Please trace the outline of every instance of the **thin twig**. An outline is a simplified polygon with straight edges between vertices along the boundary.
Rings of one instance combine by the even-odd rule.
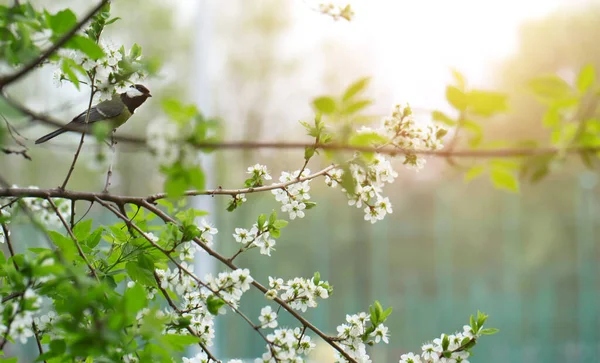
[[[108,193],[108,189],[111,184],[111,179],[113,171],[112,170],[112,163],[114,159],[115,149],[114,150],[115,140],[115,134],[116,130],[112,130],[111,137],[111,141],[110,148],[113,154],[113,156],[110,161],[107,173],[105,185],[103,192],[104,193]]]
[[[93,99],[95,94],[95,89],[93,84],[94,78],[92,75],[91,79],[92,83],[91,88],[90,97],[86,114],[85,121],[85,126],[82,131],[80,141],[69,170],[65,179],[63,183],[60,188],[64,190],[74,169],[79,155],[83,145],[87,127],[89,120],[90,113],[92,106]]]
[[[9,251],[11,257],[15,257],[15,252],[13,247],[11,238],[10,233],[10,231],[5,223],[2,223],[1,225]],[[12,260],[13,264],[16,270],[19,271],[19,267],[14,259]]]
[[[39,353],[40,356],[44,354],[43,349],[40,338],[38,329],[36,324],[34,323],[36,322],[32,322],[32,329],[34,333],[35,338]],[[47,361],[45,359],[41,360],[45,363],[47,363]]]
[[[26,145],[15,136],[15,134],[24,139],[28,139],[24,137],[12,126],[4,115],[1,115],[4,120],[10,135],[13,140],[20,146],[26,148]]]
[[[1,78],[0,79],[0,89],[9,84],[16,81],[31,71],[51,56],[56,51],[64,45],[75,36],[78,31],[97,13],[101,10],[101,8],[109,2],[109,0],[102,0],[93,8],[71,29],[60,38],[60,39],[33,61],[14,73]]]
[[[99,281],[99,279],[95,270],[87,258],[80,245],[72,230],[69,226],[67,222],[64,218],[51,198],[47,198],[48,201],[65,228],[72,239],[80,256],[86,264],[95,279]]]
[[[7,155],[11,154],[20,155],[24,157],[26,159],[31,161],[33,159],[27,154],[28,150],[27,149],[19,150],[14,150],[7,148],[2,147],[1,149],[0,147],[0,151]]]

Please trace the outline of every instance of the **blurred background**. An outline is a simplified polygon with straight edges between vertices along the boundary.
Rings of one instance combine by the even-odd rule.
[[[180,0],[113,1],[113,13],[123,19],[106,29],[105,39],[130,47],[134,41],[142,45],[145,56],[159,58],[164,66],[158,77],[145,81],[154,96],[119,133],[145,136],[147,125],[161,120],[160,99],[173,96],[198,105],[207,116],[221,116],[228,140],[308,140],[298,120],[311,120],[310,100],[321,94],[337,94],[358,77],[373,76],[369,94],[375,101],[368,112],[383,116],[397,103],[410,102],[418,118],[427,121],[434,108],[452,113],[444,98],[445,87],[451,80],[451,68],[464,73],[470,86],[502,90],[510,95],[511,114],[493,118],[483,126],[486,138],[547,140],[548,134],[540,122],[544,110],[524,88],[528,78],[555,72],[568,79],[584,64],[591,63],[600,69],[600,2],[576,0],[489,0],[349,1],[357,15],[351,22],[335,21],[312,10],[318,2],[297,0],[239,0],[217,1]],[[363,221],[362,211],[350,206],[340,191],[327,189],[322,180],[313,181],[311,196],[320,205],[286,227],[271,259],[253,251],[240,257],[239,265],[249,268],[256,279],[265,283],[268,275],[281,277],[310,276],[317,271],[334,286],[334,294],[306,316],[332,335],[347,313],[365,312],[375,299],[395,309],[389,321],[391,344],[372,349],[373,362],[395,362],[406,351],[420,351],[420,344],[461,328],[478,309],[490,315],[489,326],[501,329],[499,334],[481,341],[471,362],[595,362],[600,355],[600,189],[597,172],[585,170],[577,157],[565,166],[537,185],[523,185],[519,196],[495,190],[486,179],[463,183],[463,172],[432,158],[418,174],[398,166],[399,180],[384,191],[393,202],[394,213],[375,225]],[[38,147],[31,141],[50,130],[46,126],[23,123],[21,133],[30,139],[32,162],[0,155],[1,170],[12,184],[52,187],[61,184],[80,136],[66,136]],[[268,165],[275,179],[282,171],[300,169],[304,154],[298,150],[220,151],[205,159],[210,186],[241,187],[246,167],[257,162]],[[9,90],[33,109],[69,120],[87,106],[87,96],[68,85],[54,89],[49,66]],[[162,190],[162,179],[149,154],[141,149],[119,143],[114,159],[116,172],[112,192],[140,196]],[[225,211],[226,199],[200,198],[193,203],[212,212],[211,219],[220,231],[217,248],[228,256],[238,248],[231,236],[235,227],[250,227],[258,214],[280,209],[270,194],[248,196],[249,202],[232,214]],[[265,346],[259,337],[234,314],[219,318],[216,349],[223,358],[251,358],[262,355]],[[106,167],[96,161],[97,148],[90,140],[69,184],[76,190],[102,191]],[[243,298],[243,311],[256,318],[266,301],[254,290]],[[42,0],[33,3],[55,10],[69,5],[82,14],[93,2]],[[314,362],[332,362],[330,348],[318,347]],[[219,270],[218,266],[204,260],[197,262],[202,271]],[[282,313],[279,325],[292,326],[293,320]],[[324,165],[314,161],[309,166],[313,171]],[[17,232],[25,236],[30,232],[25,228]]]

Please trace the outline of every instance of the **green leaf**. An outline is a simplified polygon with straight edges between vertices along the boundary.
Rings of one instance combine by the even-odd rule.
[[[161,104],[164,112],[171,119],[177,123],[181,125],[189,123],[198,113],[198,108],[194,105],[184,105],[182,102],[175,98],[170,98],[163,100]]]
[[[97,246],[99,243],[102,237],[103,230],[102,228],[98,228],[86,239],[85,243],[89,248],[93,248]]]
[[[323,96],[317,98],[313,100],[313,105],[317,111],[318,111],[324,114],[331,114],[335,112],[336,108],[336,101],[331,97],[327,96]]]
[[[127,242],[128,238],[129,239],[128,235],[125,231],[120,228],[116,226],[109,226],[110,230],[112,234],[118,242],[123,243]]]
[[[315,148],[311,146],[307,146],[305,149],[304,158],[305,160],[309,160],[314,156],[315,152]]]
[[[504,112],[508,110],[508,96],[502,93],[478,90],[468,92],[467,97],[467,101],[470,111],[477,115],[486,116],[486,117],[494,115],[494,114]]]
[[[92,59],[95,60],[102,58],[105,56],[104,52],[100,46],[95,42],[89,38],[85,36],[80,35],[76,35],[69,40],[65,46],[66,48],[78,50],[82,51],[85,54]]]
[[[187,188],[188,184],[185,178],[179,174],[174,175],[170,175],[165,181],[164,187],[165,191],[169,197],[176,198],[182,196]]]
[[[317,203],[315,202],[308,201],[304,201],[305,207],[306,205],[305,209],[308,210],[313,208],[317,206]]]
[[[49,346],[50,349],[41,355],[36,359],[36,362],[46,361],[63,355],[66,351],[66,344],[63,339],[55,340],[50,341]]]
[[[374,132],[361,132],[354,135],[349,139],[349,144],[355,146],[364,147],[384,144],[389,141],[388,138],[378,133],[373,131]]]
[[[146,292],[142,285],[138,284],[134,284],[134,286],[126,289],[123,298],[125,302],[125,307],[128,314],[132,319],[129,320],[134,320],[136,316],[139,311],[147,306],[147,301]]]
[[[464,179],[465,182],[469,182],[474,179],[481,175],[485,170],[485,166],[479,165],[471,167],[465,174]]]
[[[111,19],[110,18],[107,22],[106,20],[105,26],[112,24],[117,21],[121,19],[120,17],[115,17]]]
[[[451,105],[456,109],[460,111],[465,111],[468,104],[467,97],[463,91],[454,86],[447,86],[446,91],[446,98]]]
[[[595,81],[596,76],[595,73],[595,69],[592,64],[588,64],[582,68],[579,74],[576,82],[577,90],[581,93],[585,93],[592,86]]]
[[[125,266],[126,269],[129,276],[132,280],[145,286],[155,286],[156,284],[153,273],[147,269],[143,268],[136,262],[130,260]]]
[[[198,167],[196,167],[189,170],[189,172],[190,184],[195,188],[199,190],[203,190],[205,187],[205,177],[204,173],[202,169]]]
[[[383,311],[382,316],[382,322],[386,322],[385,321],[390,314],[391,316],[393,309],[394,308],[390,307]]]
[[[58,36],[69,31],[76,26],[77,22],[77,18],[75,14],[69,9],[65,9],[60,11],[53,15],[46,13],[46,17],[48,24],[54,35]]]
[[[190,335],[170,334],[165,334],[162,338],[170,347],[173,351],[184,351],[189,345],[196,344],[201,340],[198,337]]]
[[[479,333],[483,335],[491,335],[495,334],[499,332],[499,329],[495,328],[487,328],[480,330],[480,332]]]
[[[283,228],[287,226],[289,222],[285,220],[277,220],[273,223],[273,227],[279,229]]]
[[[454,80],[456,81],[456,85],[459,89],[464,91],[466,88],[466,82],[464,76],[458,71],[454,69],[451,70]]]
[[[220,308],[224,305],[225,305],[225,301],[221,299],[221,298],[214,295],[210,295],[207,299],[207,308],[210,313],[214,315],[218,315],[218,312]]]
[[[555,127],[559,126],[561,120],[559,110],[555,107],[550,107],[546,112],[543,117],[543,118],[542,122],[544,126],[551,128],[555,128]]]
[[[372,100],[361,100],[344,106],[342,112],[344,114],[352,114],[357,112],[367,107],[372,104]]]
[[[519,184],[516,176],[512,173],[504,169],[498,168],[493,168],[490,173],[490,177],[492,181],[494,186],[499,189],[504,189],[513,192],[519,192]]]
[[[78,251],[75,246],[73,240],[55,231],[48,231],[48,234],[53,242],[59,249],[65,258],[69,261],[74,261]]]
[[[448,116],[442,112],[438,110],[434,110],[432,113],[432,120],[437,121],[449,126],[455,126],[457,122],[457,121]]]
[[[79,90],[80,84],[80,82],[76,74],[72,69],[68,61],[66,59],[62,61],[61,70],[62,72],[70,82]]]
[[[78,240],[82,240],[87,238],[90,233],[92,226],[92,219],[87,219],[89,220],[81,221],[74,226],[73,231],[73,233]]]
[[[134,43],[130,51],[130,57],[135,60],[135,59],[139,58],[142,54],[142,47],[136,43]]]
[[[367,87],[370,81],[370,77],[365,77],[358,80],[349,86],[345,91],[342,97],[342,101],[347,101],[363,90]]]
[[[557,76],[552,75],[548,76],[543,76],[535,78],[529,81],[529,88],[538,96],[544,99],[552,100],[566,98],[572,95],[572,90],[568,83],[559,77]]]
[[[265,226],[266,220],[267,220],[267,216],[264,214],[260,214],[258,218],[257,224],[259,229]]]

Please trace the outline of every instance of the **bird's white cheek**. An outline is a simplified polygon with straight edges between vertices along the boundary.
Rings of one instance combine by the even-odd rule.
[[[126,93],[129,98],[133,98],[141,96],[143,96],[143,93],[137,89],[135,88],[129,88],[126,92]]]

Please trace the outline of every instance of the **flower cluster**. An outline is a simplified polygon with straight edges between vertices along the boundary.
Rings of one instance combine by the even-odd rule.
[[[205,279],[212,290],[219,293],[222,298],[229,304],[235,307],[237,307],[243,293],[250,289],[250,284],[254,281],[250,274],[248,269],[238,269],[231,272],[220,272],[215,279],[211,274],[207,275]]]
[[[125,75],[121,63],[125,57],[125,51],[123,47],[117,49],[112,45],[101,40],[99,44],[103,51],[105,56],[96,60],[92,59],[82,52],[62,50],[58,52],[63,58],[70,59],[86,73],[86,82],[93,80],[96,91],[95,101],[110,99],[115,92],[120,93],[125,92],[128,86],[146,77],[146,75],[140,67],[136,70]],[[55,85],[59,88],[62,84],[62,81],[67,80],[73,82],[72,75],[65,71],[66,67],[63,63],[63,66],[55,70],[53,77]],[[142,57],[137,55],[133,61],[139,61]],[[68,68],[71,74],[74,71]]]
[[[346,323],[342,324],[337,327],[337,335],[340,340],[339,343],[342,348],[349,356],[362,363],[371,363],[370,358],[366,351],[366,343],[368,339],[373,338],[375,343],[382,341],[389,344],[388,335],[388,328],[382,324],[378,324],[374,329],[368,330],[368,324],[370,321],[370,316],[364,312],[360,313],[346,316]],[[337,361],[345,361],[342,355],[338,352],[336,352]]]
[[[296,277],[296,278],[289,280],[285,284],[283,279],[279,278],[269,277],[269,284],[270,288],[266,294],[266,298],[273,299],[279,295],[279,298],[289,304],[291,308],[305,312],[309,307],[313,308],[317,306],[317,298],[327,299],[333,290],[327,281],[321,281],[317,273],[315,277],[308,279]]]
[[[469,363],[468,359],[470,355],[466,348],[471,342],[480,337],[481,333],[475,333],[470,325],[465,325],[462,332],[458,332],[452,335],[442,334],[440,338],[436,338],[430,343],[422,345],[422,355],[411,353],[403,354],[399,362],[402,363]]]
[[[32,327],[33,319],[33,311],[37,310],[41,305],[42,300],[33,289],[27,287],[21,298],[8,302],[0,304],[0,336],[7,336],[19,341],[21,344],[25,344],[28,339],[34,335]]]
[[[268,230],[268,226],[263,226],[260,230],[257,223],[255,223],[250,230],[242,228],[235,228],[235,232],[233,236],[236,241],[241,244],[243,249],[249,249],[255,247],[259,248],[261,254],[271,256],[271,251],[273,251],[276,244],[276,240],[272,238]]]
[[[305,168],[302,172],[299,169],[291,173],[283,171],[279,179],[280,183],[288,183],[296,181],[299,182],[294,183],[282,188],[272,190],[272,194],[275,195],[275,199],[282,204],[281,210],[288,213],[291,220],[295,219],[297,217],[302,219],[305,215],[304,210],[312,204],[309,202],[310,196],[309,192],[310,190],[310,180],[306,180],[302,182],[297,181],[301,178],[306,177],[310,175],[310,170]]]
[[[48,227],[54,227],[60,225],[62,223],[59,217],[47,199],[26,197],[28,198],[22,198],[10,204],[11,201],[0,198],[0,204],[5,205],[9,203],[11,207],[7,207],[0,212],[0,216],[7,217],[11,216],[11,211],[6,209],[16,209],[20,207],[19,203],[23,203],[23,207],[32,212],[41,223]],[[65,220],[69,220],[71,213],[71,200],[60,198],[52,198],[52,200],[56,206],[59,212]],[[1,227],[0,230],[0,242],[3,242],[3,236]],[[29,186],[28,189],[40,189],[36,186]],[[13,185],[12,188],[18,188],[18,185]]]
[[[215,337],[214,324],[214,316],[210,313],[207,305],[207,301],[212,294],[207,288],[198,286],[197,282],[186,273],[178,269],[174,270],[163,270],[157,269],[155,271],[159,281],[161,289],[169,289],[176,292],[181,296],[179,312],[182,316],[190,319],[190,327],[201,340],[204,345],[211,346]],[[188,334],[187,330],[180,328],[167,331],[169,333]],[[193,273],[193,266],[187,266],[184,262],[181,266],[191,273]],[[175,312],[167,310],[167,315],[173,315]],[[141,318],[145,314],[139,314]]]
[[[384,184],[390,184],[397,178],[398,174],[392,167],[391,158],[382,154],[376,154],[372,159],[359,163],[354,160],[349,162],[347,169],[335,169],[326,174],[325,184],[334,188],[341,183],[344,172],[350,172],[354,183],[354,190],[351,192],[342,187],[342,189],[347,195],[349,205],[354,205],[358,208],[363,208],[365,220],[373,223],[384,218],[387,214],[393,212],[390,200],[382,195]],[[403,163],[406,167],[417,171],[423,168],[425,164],[425,159],[415,153],[416,151],[433,150],[438,150],[442,148],[441,138],[446,134],[446,130],[433,125],[419,126],[412,116],[412,112],[409,106],[396,105],[391,117],[385,118],[379,128],[375,129],[364,127],[358,130],[358,134],[367,133],[383,136],[387,141],[386,145],[391,145],[404,152],[404,159]]]
[[[304,334],[304,331],[299,328],[292,329],[277,329],[271,334],[267,335],[267,340],[271,343],[267,346],[267,350],[262,356],[262,358],[257,358],[254,363],[264,363],[283,362],[300,363],[304,360],[299,356],[307,354],[314,349],[315,345],[308,335]]]
[[[271,306],[266,306],[261,309],[261,313],[259,317],[259,321],[261,322],[261,327],[264,328],[276,328],[278,324],[277,319],[277,313],[273,311],[272,310]]]
[[[246,181],[247,186],[261,186],[264,180],[271,180],[272,178],[268,171],[267,166],[259,164],[255,164],[255,165],[247,168],[247,174],[249,174],[252,176]]]
[[[419,170],[424,167],[426,160],[410,151],[431,151],[443,149],[442,138],[448,132],[443,128],[439,126],[430,124],[426,125],[419,125],[413,117],[411,108],[407,105],[403,106],[399,104],[395,106],[391,117],[386,117],[383,121],[383,125],[378,131],[389,138],[391,144],[405,152],[404,165],[411,169]]]

